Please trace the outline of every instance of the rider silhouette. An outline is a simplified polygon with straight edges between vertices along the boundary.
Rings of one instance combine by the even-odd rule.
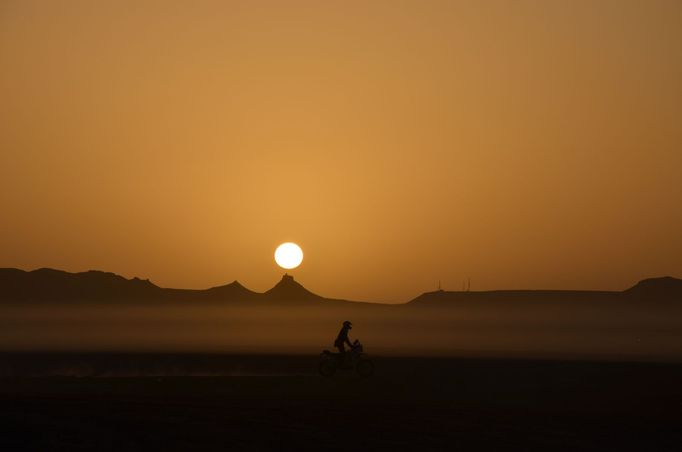
[[[352,344],[348,337],[348,332],[352,327],[352,323],[349,321],[344,321],[341,329],[333,345],[339,350],[341,357],[341,361],[342,363],[346,353],[345,348],[345,344],[352,348]]]

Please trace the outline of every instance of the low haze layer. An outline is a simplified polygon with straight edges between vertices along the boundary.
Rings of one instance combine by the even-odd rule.
[[[205,290],[162,289],[147,281],[136,279],[129,280],[110,273],[92,272],[73,274],[47,269],[30,272],[0,268],[0,351],[127,351],[273,353],[302,353],[310,357],[331,346],[342,321],[350,318],[355,325],[351,335],[368,345],[368,350],[385,355],[423,355],[574,358],[679,361],[682,357],[682,280],[668,277],[644,280],[625,291],[519,291],[461,292],[436,291],[423,294],[408,303],[393,305],[351,302],[325,297],[312,293],[288,274],[264,293],[253,292],[236,282]]]

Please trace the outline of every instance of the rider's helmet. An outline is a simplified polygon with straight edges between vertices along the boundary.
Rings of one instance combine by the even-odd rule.
[[[347,320],[343,322],[343,326],[345,327],[352,328],[352,323],[349,321]]]

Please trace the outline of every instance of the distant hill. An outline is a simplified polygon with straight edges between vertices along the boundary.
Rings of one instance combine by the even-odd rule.
[[[682,279],[668,276],[664,277],[645,279],[639,282],[634,286],[624,292],[624,294],[631,298],[652,299],[678,301],[682,301]]]
[[[237,281],[233,281],[232,283],[203,290],[177,289],[173,289],[167,288],[161,289],[160,298],[165,301],[196,302],[202,301],[207,302],[251,303],[258,301],[262,299],[262,294],[257,292],[252,291],[242,285]]]
[[[624,291],[587,291],[565,290],[506,290],[473,292],[467,291],[437,291],[425,293],[406,303],[412,306],[442,306],[475,304],[502,305],[518,305],[580,303],[602,303],[635,301],[648,302],[663,302],[678,301],[682,303],[682,280],[670,277],[644,279],[631,288]]]
[[[451,292],[441,290],[433,292],[424,293],[406,304],[414,306],[442,306],[455,304],[459,305],[474,304],[485,304],[489,305],[504,304],[516,304],[521,303],[525,305],[531,304],[554,303],[614,300],[618,298],[621,292],[597,291],[549,290],[509,290],[487,291],[455,291]]]
[[[96,271],[91,271],[79,273],[71,273],[47,268],[43,268],[28,272],[19,269],[5,268],[0,270],[0,300],[6,301],[73,300],[136,300],[161,298],[163,290],[149,281],[136,278],[130,279],[111,273]]]
[[[235,280],[233,282],[226,285],[214,287],[204,291],[199,291],[206,294],[208,298],[217,299],[236,299],[251,300],[256,298],[259,294],[248,289]]]

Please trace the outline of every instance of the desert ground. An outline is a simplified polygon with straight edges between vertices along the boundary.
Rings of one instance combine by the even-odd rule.
[[[0,386],[0,449],[5,450],[335,450],[468,450],[677,451],[682,447],[682,364],[559,360],[387,357],[375,356],[376,376],[364,379],[348,371],[326,379],[316,374],[317,357],[280,355],[3,353]]]

